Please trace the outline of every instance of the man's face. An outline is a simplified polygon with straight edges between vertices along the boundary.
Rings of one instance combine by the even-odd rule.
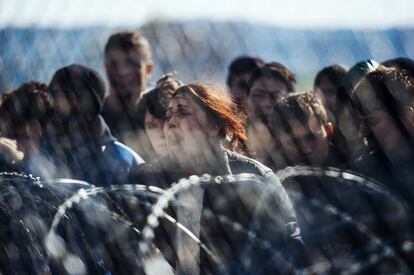
[[[107,75],[112,89],[121,96],[132,99],[139,98],[140,93],[145,89],[148,76],[151,72],[151,64],[146,62],[141,54],[137,50],[133,49],[126,51],[114,48],[108,51],[105,56],[105,66]]]
[[[281,149],[290,165],[310,165],[319,166],[323,164],[327,157],[329,152],[329,140],[324,126],[315,118],[311,118],[306,126],[298,121],[291,121],[290,124],[292,131],[290,132],[283,131],[278,137]]]
[[[230,89],[232,97],[239,105],[244,106],[245,106],[246,101],[249,87],[248,86],[248,81],[251,74],[249,73],[242,73],[244,74],[239,74],[234,76],[230,84]]]
[[[288,94],[288,90],[285,84],[281,81],[271,78],[263,77],[255,81],[251,89],[247,101],[247,108],[250,115],[257,117],[266,119],[267,121],[271,121],[271,118],[274,112],[275,105],[278,100]]]
[[[323,104],[331,111],[332,111],[336,108],[337,96],[337,88],[330,80],[325,77],[323,77],[320,84],[318,84],[320,85],[315,87],[315,91],[317,94],[321,99]]]

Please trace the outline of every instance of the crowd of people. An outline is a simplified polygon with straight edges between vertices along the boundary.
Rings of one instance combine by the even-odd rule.
[[[266,228],[268,235],[277,234],[288,249],[281,249],[283,256],[297,267],[311,266],[317,256],[305,231],[310,229],[312,222],[304,221],[303,204],[300,213],[291,192],[303,191],[308,197],[337,203],[357,216],[366,206],[356,201],[362,197],[371,202],[377,213],[395,215],[402,208],[410,214],[413,209],[414,189],[411,185],[414,172],[414,61],[408,58],[396,58],[379,63],[373,60],[361,61],[349,69],[337,63],[321,69],[315,77],[313,91],[297,91],[297,80],[294,72],[279,62],[267,62],[258,57],[245,55],[235,59],[228,67],[227,88],[199,82],[181,83],[174,73],[168,73],[157,80],[155,87],[146,87],[153,70],[150,45],[143,35],[136,32],[119,32],[110,36],[104,50],[104,61],[109,93],[100,74],[86,65],[74,64],[58,69],[47,84],[35,80],[24,83],[15,89],[2,93],[0,101],[0,167],[3,172],[21,172],[34,175],[45,181],[66,178],[81,180],[97,186],[107,187],[122,184],[139,184],[159,187],[165,190],[180,179],[207,174],[221,176],[249,173],[262,177],[277,187],[274,195],[280,203],[274,228]],[[398,208],[387,207],[388,197],[364,191],[350,193],[342,187],[321,187],[325,182],[304,178],[293,182],[279,182],[276,172],[291,166],[303,166],[326,169],[335,168],[371,179],[383,194],[389,192],[399,201]],[[411,223],[410,219],[389,222],[388,236],[398,252],[399,245],[410,239]],[[346,254],[344,247],[336,248],[335,255]],[[385,234],[382,225],[373,226],[373,230]],[[247,208],[246,213],[255,212]]]

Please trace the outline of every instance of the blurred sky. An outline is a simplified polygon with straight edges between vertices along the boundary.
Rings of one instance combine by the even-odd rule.
[[[138,26],[149,20],[162,18],[184,20],[195,19],[236,20],[263,23],[284,27],[303,28],[369,28],[378,29],[392,27],[414,27],[414,0],[283,0],[258,0],[254,1],[240,0],[86,0],[0,0],[0,28],[37,26],[48,27],[79,27],[99,25],[108,26]]]

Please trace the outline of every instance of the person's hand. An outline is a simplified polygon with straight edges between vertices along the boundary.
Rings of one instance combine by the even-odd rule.
[[[11,139],[3,137],[0,137],[0,155],[6,162],[11,163],[19,162],[19,161],[23,160],[24,156],[23,152],[18,150],[16,140]]]

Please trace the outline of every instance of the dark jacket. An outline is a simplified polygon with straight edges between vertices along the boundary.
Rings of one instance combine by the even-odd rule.
[[[152,162],[141,165],[131,171],[130,180],[131,182],[136,183],[157,186],[166,189],[173,183],[182,178],[185,178],[189,176],[182,172],[178,166],[167,157],[163,157]],[[272,170],[261,163],[255,160],[223,148],[223,158],[218,158],[216,162],[216,166],[211,168],[211,171],[206,171],[207,173],[215,175],[225,175],[234,174],[249,173],[265,177],[269,179],[274,179],[276,177]]]
[[[140,121],[136,112],[131,113],[126,111],[127,107],[126,105],[121,106],[124,108],[117,109],[113,108],[108,102],[108,100],[106,100],[103,106],[103,108],[100,114],[104,119],[111,131],[112,135],[122,142],[126,142],[125,138],[129,133],[133,133],[143,131],[144,127]],[[119,102],[122,104],[122,101]]]
[[[379,183],[360,176],[355,173],[349,173],[343,170],[335,169],[326,170],[317,168],[304,169],[307,175],[295,176],[282,182],[294,203],[303,238],[314,260],[319,261],[324,258],[331,258],[339,256],[343,251],[339,247],[347,247],[348,255],[355,255],[367,248],[366,244],[373,235],[398,249],[403,241],[412,238],[410,216],[405,203]],[[300,167],[296,167],[291,170],[299,171]],[[364,227],[368,229],[360,229]]]
[[[110,130],[112,135],[118,140],[132,149],[140,155],[143,159],[147,161],[156,158],[156,155],[153,148],[151,143],[145,131],[145,128],[142,122],[139,118],[138,114],[134,113],[127,113],[124,109],[118,110],[113,109],[108,103],[105,103],[102,110],[101,115],[104,119],[108,126]]]
[[[387,188],[404,200],[408,204],[410,205],[412,212],[414,209],[414,204],[412,201],[414,194],[413,180],[414,174],[414,157],[408,153],[403,156],[402,152],[395,150],[395,156],[392,156],[392,159],[379,149],[374,147],[372,150],[352,162],[352,169],[367,176],[376,180],[381,183]]]
[[[237,222],[256,232],[258,236],[268,240],[277,247],[276,251],[281,252],[286,262],[302,265],[306,264],[304,248],[296,221],[295,213],[290,200],[284,188],[273,171],[259,162],[231,151],[223,149],[222,157],[215,162],[216,166],[207,172],[211,175],[233,175],[245,173],[254,174],[271,185],[270,200],[265,202],[259,196],[251,200],[248,192],[241,192],[240,198],[235,200],[231,188],[236,188],[240,185],[226,185],[228,189],[221,186],[206,192],[202,196],[202,208],[212,210],[216,216],[223,215],[228,217],[233,221]],[[201,229],[200,234],[201,238],[211,241],[210,237],[214,236],[215,244],[226,243],[233,247],[232,253],[222,252],[226,259],[222,259],[229,269],[237,273],[237,269],[241,266],[240,259],[242,252],[246,253],[245,247],[248,237],[226,231],[221,228],[219,220],[212,220],[205,218],[202,213],[200,224]],[[152,185],[167,189],[172,183],[189,176],[181,172],[177,166],[166,157],[155,162],[143,165],[133,172],[130,178],[132,183]],[[275,259],[272,264],[263,262],[272,255],[262,254],[257,251],[251,252],[258,257],[252,259],[253,266],[267,266],[261,274],[273,271],[280,271],[282,264]],[[262,194],[268,192],[261,186],[257,185],[257,189],[252,192]],[[220,197],[226,201],[226,207],[216,207]],[[259,225],[253,224],[255,220],[260,220]],[[265,204],[265,209],[261,208],[261,203]],[[197,209],[196,205],[190,209]],[[202,253],[201,260],[205,258]],[[174,208],[173,212],[178,211]]]
[[[64,160],[60,160],[69,168],[71,178],[86,181],[97,186],[108,186],[112,184],[120,184],[127,183],[127,181],[130,170],[145,162],[140,156],[127,146],[117,141],[112,135],[108,127],[102,117],[98,116],[89,129],[92,134],[90,138],[77,145],[73,145],[68,149],[64,150],[63,156]]]

